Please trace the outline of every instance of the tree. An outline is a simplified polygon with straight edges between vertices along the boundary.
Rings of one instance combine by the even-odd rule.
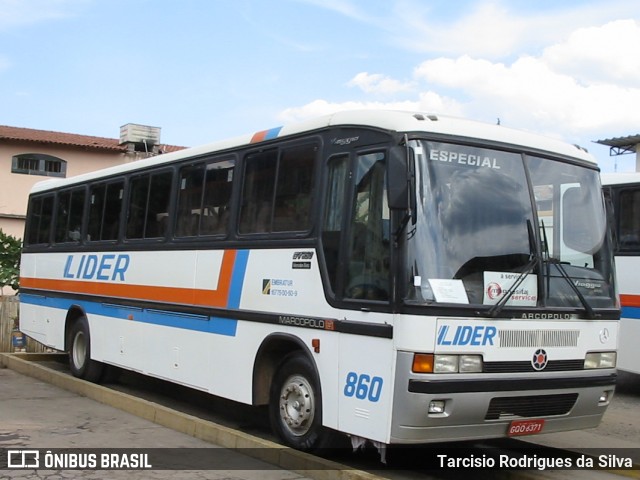
[[[5,286],[10,287],[17,291],[19,287],[20,263],[20,259],[22,244],[21,240],[8,234],[5,234],[0,228],[0,293]]]

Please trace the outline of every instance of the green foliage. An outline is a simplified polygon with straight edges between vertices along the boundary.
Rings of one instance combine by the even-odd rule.
[[[21,240],[4,233],[0,228],[0,287],[8,286],[18,291],[19,285],[20,258],[22,245]]]

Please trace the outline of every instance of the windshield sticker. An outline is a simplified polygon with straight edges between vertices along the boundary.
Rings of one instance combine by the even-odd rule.
[[[508,292],[521,275],[520,273],[506,272],[494,272],[486,271],[484,274],[484,296],[483,303],[487,305],[492,305],[498,303]],[[537,275],[533,274],[527,274],[517,288],[512,293],[504,305],[521,306],[536,306],[538,295],[537,286]]]
[[[447,150],[436,150],[434,149],[429,151],[429,161],[436,161],[476,167],[482,167],[496,169],[502,168],[498,164],[497,158],[493,157],[471,154]]]
[[[429,279],[429,283],[433,292],[436,302],[449,303],[468,304],[469,303],[466,291],[462,280],[456,279]]]

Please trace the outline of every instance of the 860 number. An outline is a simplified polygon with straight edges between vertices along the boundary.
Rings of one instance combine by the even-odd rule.
[[[368,400],[372,402],[378,402],[382,393],[383,379],[377,376],[371,376],[367,374],[358,374],[355,372],[349,372],[347,375],[344,390],[344,395],[347,397],[354,397],[361,400]]]

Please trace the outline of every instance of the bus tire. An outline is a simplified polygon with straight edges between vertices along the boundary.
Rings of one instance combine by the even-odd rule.
[[[102,375],[104,365],[100,362],[91,359],[91,340],[88,320],[85,316],[81,316],[71,327],[69,341],[69,363],[71,372],[74,376],[94,383],[99,381]]]
[[[287,355],[276,372],[271,386],[269,410],[272,429],[277,436],[283,440],[286,445],[299,450],[310,451],[325,447],[328,431],[322,427],[322,401],[318,378],[311,361],[307,356],[299,352]]]

